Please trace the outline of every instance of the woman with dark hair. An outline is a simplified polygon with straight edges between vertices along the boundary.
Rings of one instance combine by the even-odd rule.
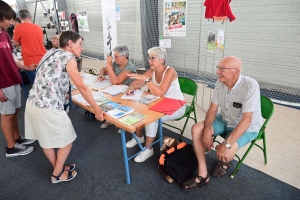
[[[77,68],[77,63],[75,57],[79,57],[83,50],[81,46],[83,39],[79,34],[72,31],[65,31],[61,33],[59,40],[59,49],[51,48],[41,60],[37,68],[37,72],[35,80],[27,100],[25,114],[25,135],[29,138],[33,138],[37,139],[45,154],[54,168],[51,178],[52,183],[58,183],[64,181],[70,181],[78,174],[75,170],[75,164],[65,165],[65,162],[71,150],[73,142],[77,137],[71,122],[67,114],[64,110],[64,106],[65,98],[69,88],[70,77],[82,95],[95,111],[95,119],[103,121],[103,112],[96,103],[88,87],[84,84]],[[58,148],[57,154],[54,148]]]

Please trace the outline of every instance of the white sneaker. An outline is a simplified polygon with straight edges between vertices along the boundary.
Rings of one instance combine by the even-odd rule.
[[[146,149],[136,156],[134,159],[135,162],[143,162],[153,155],[154,153],[153,147],[152,149]]]
[[[101,129],[105,129],[109,126],[112,125],[110,122],[104,122],[100,127]]]
[[[137,145],[137,142],[133,136],[132,139],[127,142],[126,145],[127,148],[131,148]],[[144,136],[140,137],[138,137],[140,143],[144,143]]]

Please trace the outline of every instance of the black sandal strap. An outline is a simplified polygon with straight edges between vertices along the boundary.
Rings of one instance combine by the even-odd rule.
[[[65,166],[63,166],[63,169],[61,173],[57,176],[56,176],[52,174],[51,176],[55,178],[56,180],[60,180],[60,178],[63,173],[65,169]]]

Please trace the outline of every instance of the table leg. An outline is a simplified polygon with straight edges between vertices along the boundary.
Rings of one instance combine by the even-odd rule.
[[[122,144],[123,154],[124,162],[126,177],[127,184],[130,184],[130,175],[128,163],[128,158],[126,146],[125,133],[125,132],[122,128],[121,130],[121,134]]]
[[[163,144],[163,140],[162,127],[162,120],[160,117],[159,122],[159,135],[160,143],[159,141],[160,148],[161,148]]]

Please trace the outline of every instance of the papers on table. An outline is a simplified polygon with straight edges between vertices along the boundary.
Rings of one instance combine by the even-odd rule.
[[[98,78],[98,76],[94,76],[94,75],[91,77],[83,79],[83,81],[86,85],[91,84],[96,82]]]
[[[107,111],[106,114],[109,115],[109,116],[114,118],[117,119],[126,115],[133,112],[134,110],[134,108],[127,106],[124,105],[124,106],[119,107],[112,110]]]
[[[125,92],[128,88],[128,86],[126,85],[112,85],[108,87],[107,87],[101,91],[104,93],[107,93],[114,96],[121,93]]]
[[[71,85],[71,90],[74,91],[72,90],[77,90],[78,88],[73,84],[69,84]]]
[[[133,95],[127,95],[125,92],[124,95],[120,98],[122,99],[135,100],[136,101],[140,99],[144,91],[142,90],[135,90]]]
[[[145,96],[138,100],[138,102],[142,103],[147,105],[156,100],[160,98],[160,97],[152,95],[153,94],[149,94]]]
[[[106,80],[96,82],[90,85],[93,87],[98,88],[100,88],[101,89],[106,87],[112,85],[111,81],[108,79],[104,79]]]
[[[86,101],[81,94],[76,94],[78,95],[73,95],[72,98],[77,100],[78,101],[82,103],[86,102]]]
[[[98,106],[99,105],[103,104],[109,101],[109,99],[101,92],[94,92],[96,93],[92,93],[92,95]],[[91,106],[89,105],[91,104],[87,103],[88,106]]]
[[[121,122],[129,126],[130,126],[146,118],[148,116],[146,116],[142,114],[137,112],[132,112],[134,113],[130,113],[130,114],[118,119]]]
[[[84,73],[80,74],[81,78],[84,79],[92,77],[96,76],[95,75],[87,73]]]

